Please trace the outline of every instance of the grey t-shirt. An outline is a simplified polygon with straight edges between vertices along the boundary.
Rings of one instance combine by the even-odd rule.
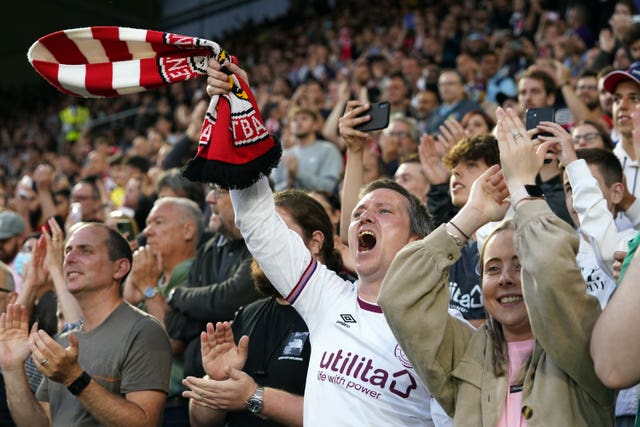
[[[85,333],[78,329],[71,331],[79,338],[79,364],[94,380],[109,391],[122,397],[130,392],[148,390],[168,391],[171,362],[171,351],[168,338],[161,326],[154,318],[124,301],[108,316],[106,320],[92,331]],[[61,384],[44,378],[37,391],[36,398],[41,401],[49,402],[54,426],[99,426],[99,424],[77,399]],[[55,339],[64,347],[68,346],[68,332]]]

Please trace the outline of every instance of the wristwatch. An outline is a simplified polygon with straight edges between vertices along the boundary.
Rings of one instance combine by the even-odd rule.
[[[248,411],[255,415],[259,415],[263,410],[263,399],[264,387],[259,385],[256,389],[253,395],[247,399],[245,403]]]
[[[149,299],[155,297],[159,292],[158,288],[154,286],[152,288],[151,286],[144,289],[143,294],[145,298],[145,299]]]
[[[78,395],[91,383],[91,378],[89,374],[84,370],[81,375],[72,383],[67,387],[70,392],[74,395]]]

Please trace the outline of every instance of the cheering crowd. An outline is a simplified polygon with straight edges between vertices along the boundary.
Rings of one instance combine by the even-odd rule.
[[[114,98],[86,99],[62,94],[49,87],[15,95],[15,105],[0,122],[0,426],[95,425],[131,426],[406,425],[447,426],[640,426],[639,313],[640,184],[637,154],[640,149],[640,16],[633,1],[573,2],[473,0],[440,4],[433,2],[316,2],[295,4],[287,16],[231,34],[219,43],[239,59],[239,64],[208,61],[205,77]],[[185,179],[184,166],[197,155],[209,99],[239,97],[228,75],[251,88],[264,128],[283,149],[278,164],[248,186],[226,186]],[[380,101],[389,103],[389,123],[381,129],[361,131]],[[531,119],[547,110],[552,115],[530,126]],[[265,155],[256,147],[253,161]]]

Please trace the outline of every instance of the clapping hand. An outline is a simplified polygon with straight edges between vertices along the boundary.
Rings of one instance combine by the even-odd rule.
[[[28,313],[25,306],[17,304],[9,304],[5,313],[0,314],[0,364],[4,371],[19,369],[23,369],[24,363],[31,353],[28,342],[29,338],[28,321],[29,323]],[[32,332],[35,332],[38,323],[33,323]]]
[[[249,337],[245,335],[239,341],[237,347],[234,341],[233,333],[229,322],[217,322],[215,329],[212,323],[208,323],[205,331],[201,333],[201,341],[202,363],[206,374],[211,378],[217,380],[228,379],[227,368],[233,368],[239,370],[243,368],[247,358],[248,351]]]

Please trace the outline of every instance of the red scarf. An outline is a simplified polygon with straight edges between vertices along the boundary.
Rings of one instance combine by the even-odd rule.
[[[234,60],[215,42],[199,38],[155,31],[111,26],[80,28],[55,32],[41,38],[29,48],[28,58],[33,67],[50,83],[64,93],[89,98],[118,96],[152,89],[206,75],[207,61],[213,56],[221,65]],[[215,183],[225,188],[244,188],[252,184],[262,175],[268,175],[280,158],[282,148],[268,133],[248,84],[233,74],[229,76],[229,84],[232,89],[229,95],[212,97],[201,131],[197,155],[183,169],[183,173],[189,180]]]

